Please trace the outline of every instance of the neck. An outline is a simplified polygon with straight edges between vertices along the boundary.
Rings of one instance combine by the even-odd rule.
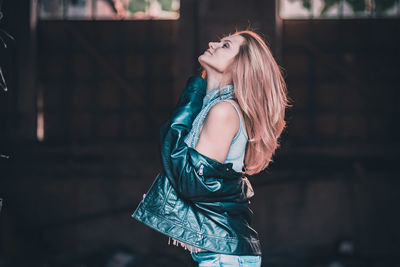
[[[226,85],[230,84],[230,79],[229,79],[221,73],[219,73],[207,71],[207,93],[214,89],[218,87],[222,87],[221,88]]]

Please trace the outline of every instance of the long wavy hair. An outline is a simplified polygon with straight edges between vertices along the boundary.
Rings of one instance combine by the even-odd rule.
[[[255,32],[248,30],[234,32],[234,35],[240,35],[244,37],[244,41],[241,45],[238,53],[234,58],[230,66],[225,72],[231,72],[234,89],[234,98],[238,103],[242,112],[248,137],[249,137],[246,148],[244,164],[244,173],[248,175],[253,175],[258,173],[268,167],[269,163],[273,161],[272,157],[279,146],[279,138],[286,125],[285,118],[285,109],[290,106],[285,81],[282,75],[281,69],[275,60],[269,48],[261,37]],[[204,70],[201,76],[206,77],[206,73]]]

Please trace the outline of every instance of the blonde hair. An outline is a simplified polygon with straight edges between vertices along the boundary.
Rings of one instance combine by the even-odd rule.
[[[236,31],[233,35],[240,35],[244,37],[244,41],[241,45],[238,53],[227,71],[231,72],[234,89],[234,97],[237,101],[242,111],[246,129],[249,138],[247,143],[244,164],[244,173],[248,175],[252,175],[260,172],[268,167],[269,163],[273,161],[272,157],[279,146],[278,140],[282,132],[286,125],[285,118],[285,111],[286,107],[290,106],[285,81],[282,75],[281,70],[274,58],[269,48],[260,36],[251,30]],[[204,78],[207,74],[203,71],[202,75]]]

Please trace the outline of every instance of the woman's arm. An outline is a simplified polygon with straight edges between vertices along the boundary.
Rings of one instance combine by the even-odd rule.
[[[197,152],[223,163],[225,162],[228,153],[233,139],[240,127],[240,122],[236,111],[232,105],[226,102],[219,102],[211,108],[203,124],[199,140],[196,147]]]

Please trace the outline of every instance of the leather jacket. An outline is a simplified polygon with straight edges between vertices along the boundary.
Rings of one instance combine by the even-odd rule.
[[[254,194],[251,184],[243,174],[232,170],[232,163],[221,163],[199,153],[184,142],[184,138],[189,132],[196,116],[201,110],[203,98],[206,94],[206,81],[200,77],[194,76],[189,79],[172,117],[162,127],[160,133],[160,152],[163,169],[158,175],[147,193],[133,214],[132,217],[152,228],[174,239],[198,248],[218,253],[237,255],[261,255],[261,248],[257,232],[250,227],[252,212],[248,206],[251,198]]]

